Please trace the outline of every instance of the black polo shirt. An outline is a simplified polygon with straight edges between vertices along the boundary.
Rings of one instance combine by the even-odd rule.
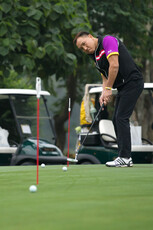
[[[119,68],[117,76],[113,86],[113,88],[117,88],[127,83],[128,81],[137,79],[142,78],[142,75],[140,70],[136,64],[135,63],[129,52],[123,43],[116,37],[113,37],[116,39],[118,47],[118,52],[113,53],[112,51],[112,55],[118,53],[119,57]],[[108,75],[109,63],[107,58],[111,55],[111,54],[106,56],[106,51],[103,46],[103,42],[104,38],[107,39],[107,35],[103,37],[99,35],[98,38],[98,46],[96,50],[93,54],[89,54],[89,55],[94,61],[96,65],[96,68],[108,79],[109,76]]]

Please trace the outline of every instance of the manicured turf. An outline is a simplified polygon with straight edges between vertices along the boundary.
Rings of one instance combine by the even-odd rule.
[[[70,165],[67,172],[62,172],[62,166],[47,166],[44,168],[40,168],[38,191],[35,193],[29,193],[29,186],[36,183],[36,166],[12,167],[0,167],[0,229],[7,230],[65,230],[69,229],[74,230],[114,230],[118,229],[127,230],[153,230],[153,165],[147,165],[136,165],[132,168],[108,168],[103,165]]]

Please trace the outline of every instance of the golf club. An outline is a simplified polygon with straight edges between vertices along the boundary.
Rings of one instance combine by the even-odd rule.
[[[89,129],[89,130],[83,140],[81,144],[79,145],[78,146],[76,150],[75,157],[76,163],[78,160],[77,161],[78,156],[78,152],[83,145],[89,134],[94,124],[97,119],[97,118],[104,107],[104,105],[103,103],[99,110],[92,123]]]

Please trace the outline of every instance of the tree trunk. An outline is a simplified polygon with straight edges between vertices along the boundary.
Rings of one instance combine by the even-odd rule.
[[[71,112],[73,108],[73,107],[76,97],[76,91],[77,81],[77,77],[73,75],[72,75],[67,78],[66,85],[67,93],[65,97],[65,102],[60,113],[59,114],[54,116],[55,125],[55,129],[57,137],[57,145],[61,150],[62,152],[64,149],[66,137],[66,134],[67,132],[64,126],[65,123],[68,119],[68,114],[69,98],[71,98]]]

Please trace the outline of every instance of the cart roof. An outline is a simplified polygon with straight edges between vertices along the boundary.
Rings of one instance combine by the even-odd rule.
[[[16,94],[25,95],[37,95],[37,91],[36,90],[28,89],[0,89],[0,95],[10,95],[14,94],[18,95]],[[40,95],[49,95],[51,94],[47,91],[42,91],[41,90]]]
[[[98,87],[94,87],[89,90],[90,95],[91,94],[94,93],[98,93],[102,92],[102,86],[96,86]],[[153,83],[144,83],[144,89],[148,90],[151,89],[153,90]],[[114,94],[117,90],[118,89],[112,89],[113,91]]]

